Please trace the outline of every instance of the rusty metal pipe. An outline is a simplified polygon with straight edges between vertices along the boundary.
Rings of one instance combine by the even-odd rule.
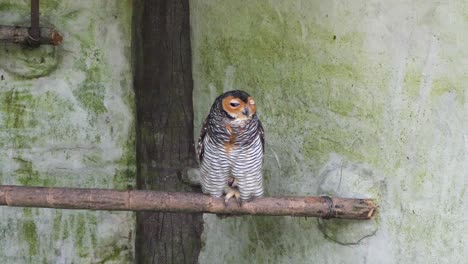
[[[31,0],[31,26],[29,30],[29,36],[30,46],[33,47],[39,47],[41,34],[39,24],[39,0]]]

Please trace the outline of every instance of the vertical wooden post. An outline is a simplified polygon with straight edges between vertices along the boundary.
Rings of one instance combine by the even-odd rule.
[[[173,191],[200,191],[181,182],[181,172],[184,167],[195,165],[195,151],[193,137],[193,109],[192,98],[193,82],[192,77],[189,14],[189,0],[158,0],[152,1],[134,0],[133,35],[134,78],[137,118],[137,189]],[[190,214],[157,212],[137,212],[136,247],[136,263],[197,263],[201,244],[201,236],[203,225],[201,213]]]

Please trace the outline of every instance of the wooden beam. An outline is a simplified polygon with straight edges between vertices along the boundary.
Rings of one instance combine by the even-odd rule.
[[[141,190],[171,192],[200,192],[200,188],[186,184],[181,180],[182,172],[188,167],[196,166],[194,141],[193,110],[193,87],[191,54],[189,0],[162,0],[154,1],[134,0],[132,5],[133,9],[132,45],[133,53],[133,73],[136,107],[136,149],[137,189]],[[150,211],[136,212],[135,259],[135,263],[198,263],[198,257],[202,246],[203,218],[202,213],[181,213],[177,210],[162,210],[158,212]],[[149,198],[154,197],[151,203],[160,203],[169,197],[165,195],[151,194],[152,192],[139,193]]]
[[[182,192],[166,192],[135,190],[120,191],[122,190],[39,187],[7,186],[0,186],[0,205],[18,207],[33,207],[71,209],[108,210],[133,211],[153,211],[187,213],[210,213],[228,215],[258,215],[281,216],[297,216],[350,219],[368,220],[374,216],[377,206],[371,199],[354,199],[331,197],[306,197],[302,196],[292,197],[270,197],[258,198],[250,202],[246,202],[240,207],[236,204],[235,199],[231,199],[230,204],[226,207],[222,198],[214,198],[200,193]]]

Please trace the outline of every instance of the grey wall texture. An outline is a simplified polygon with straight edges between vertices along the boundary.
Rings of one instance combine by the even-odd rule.
[[[468,3],[463,1],[226,1],[191,1],[192,38],[195,90],[194,96],[196,132],[218,93],[236,88],[248,91],[256,98],[259,114],[266,132],[265,182],[268,195],[308,195],[329,194],[347,197],[373,197],[380,202],[379,213],[374,221],[366,222],[309,219],[286,217],[242,217],[222,219],[209,215],[205,216],[205,246],[200,256],[200,263],[464,263],[468,257],[467,209],[468,147],[468,51],[465,46],[468,41]]]
[[[262,0],[242,1],[192,0],[191,7],[194,89],[195,129],[197,133],[215,97],[226,90],[245,89],[257,99],[259,115],[266,130],[265,186],[268,195],[329,195],[376,198],[380,205],[379,212],[373,221],[322,220],[290,217],[237,217],[221,219],[211,215],[205,215],[204,246],[200,255],[200,263],[462,263],[468,258],[467,210],[468,146],[468,48],[468,2],[460,0],[446,1],[284,1]],[[62,1],[42,0],[41,19],[45,25],[53,25],[64,37],[64,43],[56,48],[44,46],[34,51],[0,43],[0,183],[36,186],[96,187],[123,189],[135,183],[134,114],[130,49],[132,1]],[[132,263],[135,217],[130,213],[117,213],[21,208],[0,208],[0,263]],[[0,0],[0,25],[29,25],[29,1]]]
[[[47,186],[124,189],[135,182],[134,117],[134,107],[130,58],[131,1],[40,1],[41,26],[54,26],[64,36],[63,44],[57,47],[43,46],[36,50],[0,43],[0,183],[33,186]],[[129,263],[133,259],[134,217],[132,213],[122,212],[118,213],[24,208],[0,208],[0,263]],[[0,25],[29,25],[29,15],[30,1],[0,0]]]

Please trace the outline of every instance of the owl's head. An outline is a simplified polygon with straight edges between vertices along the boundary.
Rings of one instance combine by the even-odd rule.
[[[250,119],[256,114],[256,103],[252,97],[247,93],[243,91],[238,90],[234,90],[222,94],[218,97],[217,101],[221,104],[222,109],[225,113],[226,117],[232,120],[238,121],[242,121]]]

